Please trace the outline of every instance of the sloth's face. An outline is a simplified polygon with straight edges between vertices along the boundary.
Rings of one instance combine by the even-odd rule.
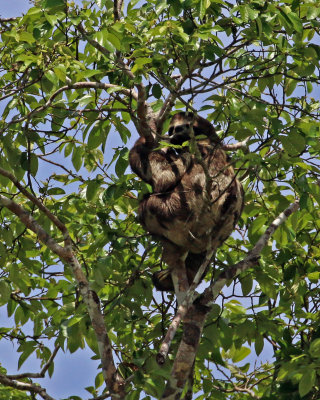
[[[189,140],[191,136],[190,134],[192,122],[193,122],[193,131],[195,136],[200,135],[206,134],[198,125],[197,119],[194,120],[193,113],[179,113],[174,115],[170,123],[170,127],[169,128],[168,133],[170,137],[170,143],[177,145],[181,145],[185,142]]]
[[[168,133],[170,137],[170,142],[173,144],[177,145],[181,145],[186,141],[190,139],[190,127],[191,127],[190,123],[183,123],[181,124],[177,124],[173,126],[170,127]]]

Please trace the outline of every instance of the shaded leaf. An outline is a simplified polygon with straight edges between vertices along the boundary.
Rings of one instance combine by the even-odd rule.
[[[314,369],[308,368],[304,373],[299,383],[299,393],[301,397],[302,397],[309,393],[314,387],[314,386],[316,379],[316,372]]]

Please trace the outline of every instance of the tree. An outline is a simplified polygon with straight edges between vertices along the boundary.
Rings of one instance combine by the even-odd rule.
[[[0,338],[19,343],[19,367],[34,352],[41,361],[42,371],[7,376],[4,359],[0,372],[0,394],[13,399],[35,398],[52,399],[46,389],[32,380],[54,374],[54,358],[59,351],[76,352],[88,345],[101,362],[101,369],[89,391],[94,398],[226,399],[318,399],[320,394],[319,266],[320,142],[319,101],[316,88],[319,83],[319,48],[320,7],[317,1],[278,1],[248,0],[233,2],[218,0],[134,0],[125,4],[120,0],[83,1],[79,4],[62,0],[35,0],[25,16],[1,20],[1,70],[0,173],[1,259],[0,304],[15,321],[0,328]],[[161,265],[158,245],[138,224],[135,212],[140,197],[150,189],[128,169],[128,140],[139,136],[158,135],[166,131],[170,113],[180,109],[194,110],[212,121],[232,158],[246,192],[245,207],[235,234],[225,242],[212,259],[207,288],[195,293],[193,284],[178,309],[173,295],[160,295],[152,289],[151,273]],[[255,363],[267,343],[273,352],[267,363]],[[117,141],[112,149],[109,140]]]

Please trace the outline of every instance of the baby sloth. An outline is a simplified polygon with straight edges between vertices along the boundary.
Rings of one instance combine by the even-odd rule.
[[[186,146],[176,149],[169,147],[159,149],[156,141],[148,141],[143,136],[139,138],[130,152],[129,159],[132,170],[144,181],[152,186],[153,192],[145,196],[140,203],[138,213],[140,222],[148,232],[159,237],[163,245],[163,259],[169,264],[169,269],[155,273],[153,279],[155,287],[159,290],[170,291],[174,290],[170,272],[170,257],[175,254],[180,255],[184,254],[188,280],[191,284],[208,251],[215,251],[231,234],[241,214],[243,206],[243,190],[225,153],[221,147],[221,142],[210,122],[199,116],[189,112],[179,112],[172,117],[168,133],[170,144],[181,145],[191,139],[193,131],[202,161]]]

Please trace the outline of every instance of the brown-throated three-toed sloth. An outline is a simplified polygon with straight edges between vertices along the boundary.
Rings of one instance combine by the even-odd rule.
[[[189,140],[193,128],[195,137],[200,136],[197,143],[207,173],[196,156],[190,152],[188,147],[182,147],[177,150],[171,147],[159,148],[156,141],[149,141],[143,137],[139,138],[130,152],[129,159],[132,170],[144,181],[152,186],[153,192],[145,196],[140,203],[138,212],[140,221],[146,230],[161,239],[164,247],[163,258],[170,266],[169,258],[176,252],[176,256],[186,255],[185,263],[189,284],[191,284],[195,275],[203,261],[208,250],[216,250],[232,232],[240,216],[243,205],[243,190],[225,153],[222,149],[220,140],[211,124],[205,119],[192,113],[180,112],[172,117],[169,129],[169,142],[176,145],[180,145]],[[173,283],[168,269],[154,274],[153,281],[157,289],[169,291],[173,290]]]

